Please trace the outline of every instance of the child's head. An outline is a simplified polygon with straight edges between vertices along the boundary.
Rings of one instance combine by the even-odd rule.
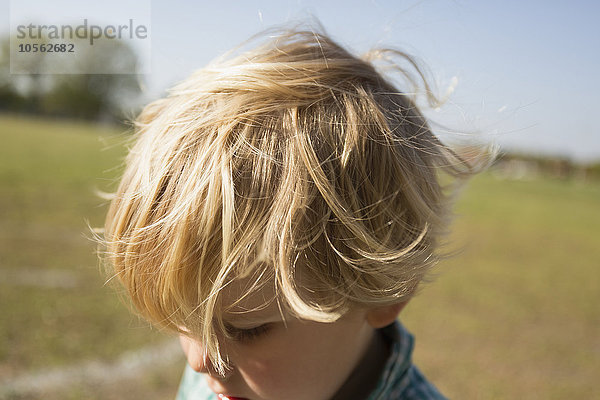
[[[147,105],[136,122],[136,141],[127,159],[127,168],[108,214],[105,233],[110,263],[138,310],[151,321],[197,340],[203,347],[196,353],[217,372],[226,373],[228,367],[245,372],[241,365],[250,365],[263,372],[262,378],[245,376],[247,386],[253,378],[266,382],[274,367],[289,372],[264,355],[271,350],[260,345],[263,340],[274,351],[317,364],[331,362],[325,370],[314,369],[322,375],[354,367],[371,329],[392,322],[402,305],[412,297],[419,283],[438,259],[439,238],[448,224],[449,202],[439,177],[463,177],[472,171],[434,136],[410,96],[398,90],[369,62],[385,53],[415,64],[400,52],[374,52],[364,58],[356,58],[323,34],[296,31],[280,34],[262,46],[234,58],[220,60],[195,73],[170,91],[169,96]],[[273,326],[296,334],[276,343],[263,338]],[[287,353],[278,346],[299,349],[295,354]],[[321,360],[307,349],[323,352]],[[327,387],[313,387],[323,393]]]

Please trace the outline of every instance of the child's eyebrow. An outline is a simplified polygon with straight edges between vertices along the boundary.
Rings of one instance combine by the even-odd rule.
[[[223,322],[227,325],[236,328],[249,328],[268,323],[280,322],[284,319],[278,310],[264,309],[266,310],[255,311],[233,312],[229,312],[223,315]]]
[[[262,324],[266,323],[283,321],[279,314],[261,315],[252,315],[237,314],[233,315],[229,315],[222,317],[225,324],[237,327],[241,327],[254,326],[258,324]]]

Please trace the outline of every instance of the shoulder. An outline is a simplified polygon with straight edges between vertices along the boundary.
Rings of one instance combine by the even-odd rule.
[[[392,390],[384,397],[380,400],[445,400],[447,399],[432,383],[427,380],[416,366],[412,365],[407,372],[406,384],[400,385],[396,388]]]

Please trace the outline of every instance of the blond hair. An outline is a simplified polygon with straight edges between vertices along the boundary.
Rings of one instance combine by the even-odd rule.
[[[106,259],[138,309],[147,319],[175,331],[190,333],[202,340],[211,360],[221,373],[226,367],[215,332],[223,326],[222,291],[234,281],[244,278],[248,283],[240,299],[261,285],[274,284],[278,300],[296,317],[325,322],[334,321],[352,307],[384,305],[408,300],[427,273],[439,259],[439,242],[448,225],[451,198],[442,183],[444,176],[461,180],[474,173],[474,169],[438,140],[417,108],[411,94],[398,91],[370,62],[386,54],[408,62],[417,75],[424,78],[416,63],[406,54],[390,50],[373,51],[362,58],[355,57],[324,34],[311,31],[292,30],[280,33],[260,47],[232,58],[220,59],[171,89],[169,95],[146,106],[136,121],[135,143],[127,159],[124,175],[108,212],[105,229]],[[397,68],[410,84],[417,82],[407,69]]]

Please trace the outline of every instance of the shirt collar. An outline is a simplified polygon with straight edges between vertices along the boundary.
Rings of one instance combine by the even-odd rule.
[[[375,390],[371,394],[367,400],[372,400],[385,399],[387,394],[393,391],[401,391],[410,384],[410,379],[407,373],[412,364],[412,355],[414,344],[414,338],[403,326],[397,319],[395,322],[381,329],[381,332],[384,336],[391,344],[391,351],[387,361],[382,375]]]

